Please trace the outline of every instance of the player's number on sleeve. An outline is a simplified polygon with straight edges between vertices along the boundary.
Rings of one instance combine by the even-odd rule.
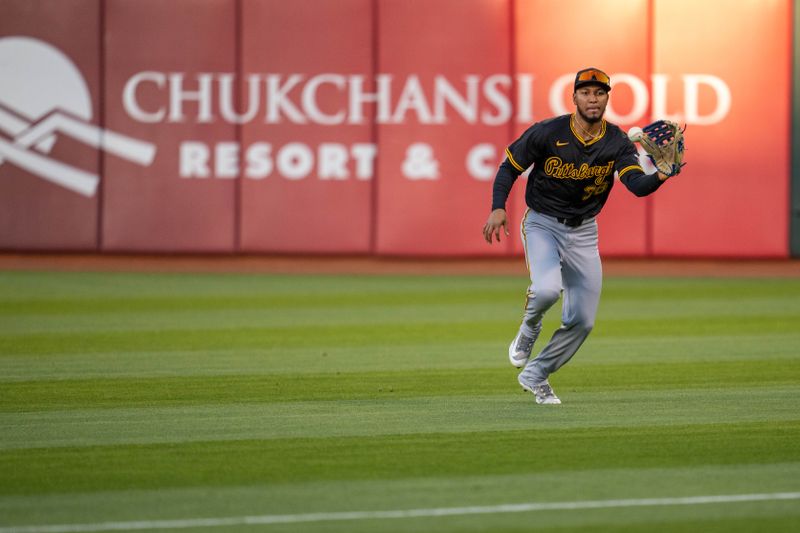
[[[603,193],[608,189],[609,183],[605,181],[599,184],[593,184],[588,186],[584,188],[584,195],[581,200],[585,201],[594,195],[599,195]]]

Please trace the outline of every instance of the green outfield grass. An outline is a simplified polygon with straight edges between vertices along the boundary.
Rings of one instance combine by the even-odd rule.
[[[800,531],[800,498],[708,503],[692,497],[800,493],[800,279],[606,279],[596,329],[573,361],[550,379],[564,405],[540,406],[520,390],[506,354],[521,317],[525,288],[525,271],[518,276],[323,276],[0,272],[0,533],[35,531],[21,526],[132,522],[113,527],[154,531],[379,532],[677,532]],[[422,516],[342,514],[423,509]],[[540,347],[559,322],[556,308],[547,319]],[[555,503],[557,508],[509,509],[497,505]],[[280,514],[295,522],[243,525],[244,516],[270,523]]]

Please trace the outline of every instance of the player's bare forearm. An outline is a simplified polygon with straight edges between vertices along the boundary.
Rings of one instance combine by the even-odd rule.
[[[509,236],[507,224],[507,216],[505,210],[500,208],[492,210],[483,229],[483,234],[487,243],[491,244],[493,236],[500,243],[500,238],[501,228],[506,236]]]

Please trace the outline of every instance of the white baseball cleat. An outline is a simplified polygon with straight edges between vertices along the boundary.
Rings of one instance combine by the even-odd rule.
[[[535,385],[531,385],[525,382],[521,374],[518,378],[519,383],[525,391],[531,392],[534,396],[537,404],[557,405],[562,403],[560,400],[555,394],[549,383],[545,381]]]
[[[517,368],[521,368],[525,366],[530,356],[535,339],[527,337],[520,331],[511,343],[509,347],[509,360],[512,365]]]

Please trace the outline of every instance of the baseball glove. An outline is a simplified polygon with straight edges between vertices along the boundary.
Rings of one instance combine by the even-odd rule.
[[[635,135],[632,140],[638,141],[647,153],[649,158],[660,172],[670,177],[679,174],[685,163],[682,162],[685,149],[683,130],[677,123],[664,120],[659,120],[648,125]]]

